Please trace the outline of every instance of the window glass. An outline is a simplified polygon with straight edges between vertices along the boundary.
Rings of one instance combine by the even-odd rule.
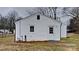
[[[40,20],[40,15],[37,15],[37,20]]]
[[[34,32],[34,26],[30,26],[30,32]]]
[[[53,27],[49,27],[49,33],[52,34],[53,34]]]

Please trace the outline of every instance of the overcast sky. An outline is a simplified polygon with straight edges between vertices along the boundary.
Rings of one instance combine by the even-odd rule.
[[[31,7],[33,8],[21,7],[0,7],[0,15],[1,13],[4,17],[5,16],[9,13],[8,12],[15,10],[18,14],[18,15],[22,17],[25,17],[29,14],[25,11],[29,10],[33,10],[35,8]],[[61,17],[62,22],[68,21],[70,19],[67,17]],[[60,8],[59,11],[57,15],[59,16],[63,16],[60,14],[62,14]]]
[[[4,17],[5,16],[9,13],[8,12],[15,10],[19,15],[20,16],[24,17],[25,16],[27,15],[26,9],[30,9],[29,8],[25,8],[21,7],[23,8],[19,7],[0,7],[0,15],[1,13]]]

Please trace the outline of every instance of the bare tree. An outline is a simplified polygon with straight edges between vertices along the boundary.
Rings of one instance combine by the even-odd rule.
[[[8,24],[7,18],[1,15],[0,16],[0,29],[3,29],[5,31],[3,32],[2,33],[2,38],[4,33],[4,37],[6,33],[5,30],[6,28],[7,30]]]
[[[17,20],[18,15],[16,11],[10,11],[8,14],[7,18],[8,18],[9,29],[13,34],[13,32],[15,28],[15,20]]]
[[[55,7],[36,7],[34,10],[30,11],[25,11],[28,12],[30,14],[37,13],[38,12],[51,18],[54,18],[56,21],[57,15],[57,9],[59,8]]]
[[[66,16],[70,16],[71,17],[70,24],[69,28],[72,30],[74,30],[79,31],[79,7],[75,7],[71,8],[64,8],[63,11]]]
[[[56,21],[57,15],[57,7],[49,7],[50,11],[53,15],[53,16]]]
[[[2,15],[0,13],[0,30],[2,27],[2,22],[1,24],[2,19]]]
[[[65,14],[65,16],[75,17],[79,17],[79,7],[72,7],[74,8],[70,7],[66,7],[64,8],[63,9],[63,14]]]
[[[47,15],[47,16],[55,19],[56,21],[57,15],[57,9],[59,8],[55,7],[40,7],[42,8],[38,8],[38,9],[42,14]]]

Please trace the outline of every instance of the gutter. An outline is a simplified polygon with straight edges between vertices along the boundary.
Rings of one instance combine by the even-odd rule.
[[[60,25],[60,40],[61,38],[61,30],[62,22]]]

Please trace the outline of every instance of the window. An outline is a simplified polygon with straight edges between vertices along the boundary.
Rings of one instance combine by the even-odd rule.
[[[49,33],[52,34],[53,34],[53,27],[49,27]]]
[[[34,26],[30,26],[30,32],[34,32]]]
[[[40,20],[40,15],[37,15],[37,20]]]

